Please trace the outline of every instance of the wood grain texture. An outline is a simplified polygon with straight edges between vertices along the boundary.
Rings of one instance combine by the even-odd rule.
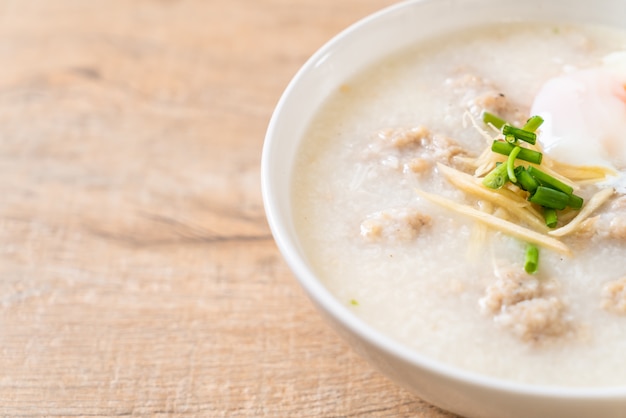
[[[358,357],[323,323],[288,271],[273,242],[264,218],[259,183],[260,156],[264,134],[275,102],[299,66],[329,38],[354,21],[393,2],[389,0],[229,0],[92,0],[0,0],[0,371],[0,416],[394,417],[451,418],[388,381]]]

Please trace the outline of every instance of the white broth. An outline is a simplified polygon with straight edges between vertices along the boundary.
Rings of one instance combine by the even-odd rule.
[[[489,143],[470,122],[470,114],[480,128],[488,131],[479,116],[484,109],[497,113],[515,125],[524,125],[535,97],[547,80],[572,71],[602,66],[604,56],[626,49],[626,34],[613,29],[582,26],[515,23],[467,31],[418,45],[387,58],[347,81],[321,106],[302,142],[294,169],[292,192],[294,221],[307,259],[326,287],[362,320],[401,343],[429,357],[470,371],[520,382],[572,386],[626,386],[626,279],[626,262],[626,200],[619,192],[592,214],[584,230],[558,239],[572,251],[571,256],[540,247],[539,271],[531,276],[523,272],[525,243],[418,196],[416,188],[515,222],[506,212],[452,185],[437,167],[437,161],[473,176],[475,170],[466,161],[478,156]],[[585,185],[575,191],[587,201],[601,186]]]

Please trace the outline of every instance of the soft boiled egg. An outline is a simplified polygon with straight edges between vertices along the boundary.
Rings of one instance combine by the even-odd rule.
[[[598,165],[620,171],[626,169],[626,52],[619,52],[605,58],[603,65],[587,69],[570,71],[549,80],[543,85],[536,96],[531,109],[531,115],[540,115],[544,120],[539,136],[539,140],[546,153],[556,160],[569,164],[589,166]]]

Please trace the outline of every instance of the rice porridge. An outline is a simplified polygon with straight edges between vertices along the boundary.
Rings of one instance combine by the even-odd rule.
[[[292,186],[294,220],[307,260],[327,288],[362,320],[401,343],[431,358],[471,371],[520,382],[572,386],[626,386],[626,262],[626,200],[619,171],[626,169],[625,146],[626,107],[626,34],[610,28],[522,23],[474,29],[421,44],[393,55],[347,81],[320,107],[299,149]],[[545,122],[537,130],[537,144],[530,147],[545,155],[539,168],[573,186],[573,194],[585,200],[583,206],[558,209],[558,225],[548,229],[540,216],[549,211],[518,197],[526,197],[515,182],[495,191],[483,185],[485,176],[512,158],[492,156],[491,139],[504,144],[510,138],[482,120],[486,111],[505,120],[512,126],[523,127],[530,116],[540,114]],[[529,244],[539,249],[538,271],[527,273],[524,264]],[[594,93],[578,106],[576,96]]]

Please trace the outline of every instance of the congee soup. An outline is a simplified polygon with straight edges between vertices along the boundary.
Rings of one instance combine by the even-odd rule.
[[[508,23],[446,35],[395,53],[347,80],[325,101],[310,124],[298,152],[292,187],[292,204],[295,226],[307,260],[328,290],[360,319],[402,344],[436,360],[467,370],[518,382],[577,387],[626,385],[626,198],[623,177],[626,170],[626,33],[611,28],[553,24]]]

